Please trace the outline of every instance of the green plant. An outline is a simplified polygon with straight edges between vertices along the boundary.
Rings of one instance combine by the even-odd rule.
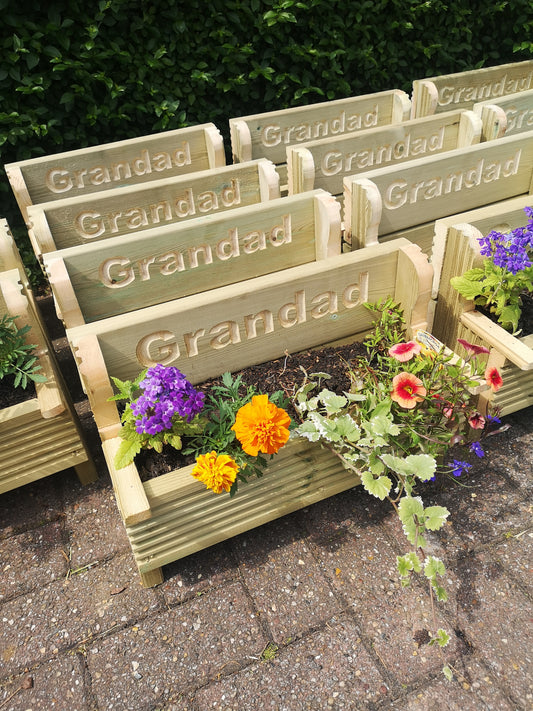
[[[473,301],[493,314],[502,327],[516,334],[520,320],[522,299],[524,295],[533,293],[533,267],[531,259],[533,252],[533,208],[527,207],[525,211],[529,219],[526,225],[504,233],[494,230],[479,239],[481,255],[485,257],[482,267],[476,267],[467,271],[463,275],[451,278],[451,285],[465,298]]]
[[[327,388],[328,373],[308,373],[295,397],[295,405],[301,420],[294,433],[331,449],[345,467],[359,476],[365,490],[381,500],[388,500],[400,518],[405,535],[412,547],[409,552],[396,558],[402,585],[409,585],[413,574],[422,574],[428,582],[431,596],[443,601],[448,598],[441,581],[445,574],[444,564],[434,556],[426,554],[428,533],[443,527],[449,513],[443,506],[425,506],[417,490],[419,485],[441,475],[459,476],[472,465],[459,459],[445,464],[444,459],[450,446],[464,444],[477,456],[485,455],[479,439],[499,419],[489,416],[484,418],[474,409],[472,392],[479,387],[483,371],[474,358],[482,349],[463,342],[470,354],[464,362],[425,332],[419,333],[416,340],[405,341],[403,315],[398,306],[388,299],[378,304],[365,304],[378,316],[365,343],[369,355],[345,364],[351,385],[348,392],[336,393]],[[437,629],[430,642],[445,647],[450,636],[442,629]],[[485,371],[486,380],[497,388],[500,384],[499,374],[492,368]]]
[[[34,351],[37,346],[26,343],[26,336],[31,328],[28,324],[19,329],[15,324],[16,318],[4,314],[0,320],[0,380],[9,375],[14,377],[14,387],[27,388],[28,381],[39,382],[44,382],[47,378],[38,372],[41,368],[37,361],[37,357]]]

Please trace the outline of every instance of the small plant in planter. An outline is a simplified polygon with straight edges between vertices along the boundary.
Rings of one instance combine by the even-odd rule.
[[[441,476],[458,477],[472,465],[462,458],[446,461],[447,452],[452,445],[463,445],[473,456],[484,457],[484,451],[480,439],[499,423],[498,417],[480,415],[473,405],[473,390],[477,388],[482,377],[493,390],[501,388],[501,378],[496,368],[486,368],[476,363],[477,355],[488,350],[462,341],[469,357],[462,361],[425,332],[419,333],[415,341],[405,341],[402,315],[397,306],[389,300],[379,305],[366,305],[378,315],[373,331],[365,341],[369,356],[345,365],[352,385],[342,394],[327,389],[328,373],[309,373],[296,396],[296,406],[302,421],[294,433],[327,447],[339,458],[344,466],[358,475],[366,491],[381,500],[387,499],[399,516],[411,550],[396,559],[402,585],[409,586],[412,574],[420,573],[428,580],[431,596],[443,601],[448,598],[442,582],[446,568],[441,560],[425,553],[427,532],[441,529],[450,512],[442,506],[425,506],[417,490],[423,483]],[[450,638],[445,630],[437,629],[429,643],[445,646]],[[445,675],[451,679],[451,670],[445,666]]]
[[[472,300],[494,318],[502,327],[516,335],[519,331],[519,322],[522,311],[522,302],[524,297],[533,295],[533,265],[531,259],[533,252],[533,208],[526,207],[525,212],[529,219],[525,226],[516,228],[507,233],[494,230],[479,239],[481,254],[485,258],[482,267],[476,267],[450,280],[452,285],[465,299]]]
[[[197,460],[192,475],[216,493],[227,491],[232,495],[236,493],[239,481],[246,482],[249,476],[261,476],[267,461],[263,454],[274,455],[289,438],[290,416],[275,403],[282,403],[283,396],[281,392],[274,393],[270,398],[243,383],[240,377],[233,379],[230,373],[224,373],[220,384],[214,385],[206,397],[204,392],[195,389],[183,374],[176,367],[166,367],[159,364],[143,371],[134,381],[113,380],[119,392],[112,399],[127,401],[121,418],[122,426],[121,435],[122,441],[115,458],[115,467],[119,469],[130,464],[142,449],[153,449],[160,453],[166,443],[186,456],[192,456]]]
[[[16,327],[16,317],[5,314],[0,318],[0,380],[10,375],[13,379],[14,388],[26,389],[29,382],[44,382],[47,378],[38,372],[41,368],[37,361],[35,351],[36,345],[26,343],[26,336],[31,327],[27,324],[21,328]]]

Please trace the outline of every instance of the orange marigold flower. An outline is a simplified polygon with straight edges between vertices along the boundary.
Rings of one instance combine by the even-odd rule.
[[[497,368],[493,366],[494,367],[488,367],[485,372],[485,379],[486,383],[490,386],[493,392],[497,392],[502,386],[503,382],[502,376]]]
[[[218,494],[224,490],[228,493],[236,478],[239,467],[235,461],[228,455],[222,454],[221,455],[214,451],[197,457],[196,464],[191,473],[193,477],[204,483],[207,488],[211,489]]]
[[[422,401],[427,392],[421,380],[411,373],[403,372],[394,377],[392,382],[393,388],[391,395],[391,399],[396,402],[401,406],[407,409],[411,409],[415,407],[417,403]]]
[[[418,343],[414,341],[405,342],[399,343],[389,348],[388,352],[390,356],[401,362],[407,362],[416,354],[420,353],[422,346]]]
[[[240,442],[244,452],[253,456],[257,456],[259,452],[270,454],[276,453],[289,439],[289,432],[290,418],[286,411],[269,401],[267,395],[255,395],[251,402],[241,407],[237,413],[235,423],[232,428],[235,432],[237,438]]]

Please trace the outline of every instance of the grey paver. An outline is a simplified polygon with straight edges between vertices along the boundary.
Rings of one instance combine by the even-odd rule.
[[[0,540],[0,602],[17,596],[49,583],[59,578],[64,577],[68,569],[68,564],[63,542],[61,525],[57,520],[29,531]]]
[[[135,711],[153,706],[159,701],[163,702],[171,696],[187,691],[188,687],[204,684],[222,674],[237,670],[251,659],[259,657],[267,642],[258,619],[242,586],[236,582],[211,591],[199,597],[97,642],[88,650],[87,661],[92,680],[92,689],[102,709],[131,709]]]
[[[4,668],[2,676],[19,671],[25,667],[53,657],[66,649],[85,644],[94,637],[146,615],[161,608],[161,599],[156,591],[142,589],[138,580],[137,570],[131,558],[118,556],[112,563],[96,566],[62,581],[57,581],[7,602],[2,608],[2,626],[0,630],[0,647],[3,651]]]
[[[78,657],[74,655],[61,657],[14,678],[4,685],[0,685],[0,708],[16,711],[61,711],[89,711],[82,663]],[[28,679],[30,688],[22,688]]]
[[[238,538],[235,542],[243,578],[262,618],[268,622],[273,642],[280,643],[287,639],[299,636],[341,611],[341,607],[313,556],[306,541],[301,539],[293,519],[287,517]]]
[[[254,711],[258,708],[276,711],[283,709],[296,711],[306,709],[352,709],[363,708],[365,703],[374,703],[390,697],[386,681],[364,647],[354,621],[345,614],[336,620],[330,620],[323,629],[282,649],[272,661],[257,664],[211,684],[197,692],[195,699],[199,709],[223,709],[229,711]]]

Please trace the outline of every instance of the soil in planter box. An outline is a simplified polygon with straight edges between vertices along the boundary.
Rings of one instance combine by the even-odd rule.
[[[15,388],[14,383],[15,376],[8,375],[1,379],[0,380],[0,408],[3,409],[32,399],[36,397],[35,384],[29,380],[25,389],[19,387]]]
[[[327,373],[332,377],[324,382],[324,386],[336,392],[341,392],[349,389],[350,383],[346,373],[346,364],[361,356],[366,357],[367,351],[361,342],[346,345],[305,351],[292,355],[287,355],[272,361],[248,367],[233,374],[235,378],[239,374],[246,385],[253,386],[261,393],[270,394],[282,389],[289,402],[305,379],[304,369],[308,374],[319,372]],[[193,458],[188,460],[178,451],[166,445],[161,454],[144,450],[134,458],[141,480],[145,481],[194,462]],[[219,383],[220,379],[216,378],[199,385],[199,389],[206,391],[214,384]],[[289,406],[287,410],[292,420],[297,420],[296,411]]]
[[[533,296],[524,293],[521,298],[522,302],[521,309],[521,316],[518,323],[518,332],[517,336],[520,337],[526,336],[533,333]],[[496,316],[487,309],[482,307],[477,307],[477,309],[495,323],[498,323]]]

